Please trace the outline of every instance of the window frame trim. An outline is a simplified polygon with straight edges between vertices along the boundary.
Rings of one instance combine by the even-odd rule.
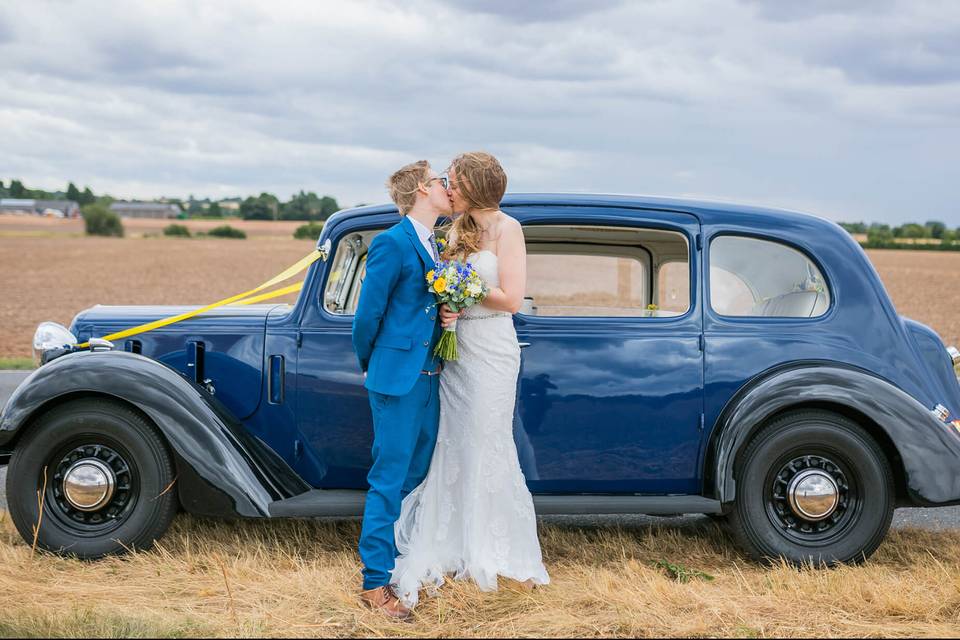
[[[321,318],[335,322],[352,324],[356,313],[344,314],[333,313],[327,309],[324,299],[332,270],[333,263],[337,256],[337,252],[341,243],[345,238],[354,233],[361,233],[378,229],[381,234],[389,229],[397,223],[387,223],[384,227],[382,222],[370,220],[368,224],[358,224],[345,229],[336,238],[336,243],[331,237],[331,253],[326,263],[331,266],[326,269],[321,280],[318,284],[317,289],[311,297],[309,305],[315,305]]]
[[[542,326],[550,323],[573,326],[584,323],[609,325],[622,323],[631,326],[648,326],[682,324],[688,322],[693,318],[698,306],[696,296],[696,275],[693,260],[693,255],[702,256],[702,250],[697,250],[695,240],[685,228],[676,226],[667,221],[662,222],[649,220],[589,221],[584,222],[565,220],[550,220],[536,219],[528,222],[521,220],[521,224],[524,229],[535,226],[564,226],[627,227],[639,229],[647,229],[671,232],[681,236],[686,243],[690,297],[688,307],[685,313],[676,316],[662,317],[634,316],[548,316],[530,315],[519,312],[513,315],[519,325]],[[652,279],[652,254],[650,258],[651,266],[649,272]]]

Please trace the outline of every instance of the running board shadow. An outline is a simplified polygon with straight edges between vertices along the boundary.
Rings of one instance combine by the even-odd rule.
[[[537,515],[641,514],[654,515],[669,515],[689,513],[718,514],[722,512],[720,501],[693,495],[644,496],[636,495],[533,495]],[[269,506],[269,517],[295,517],[362,516],[366,492],[357,490],[324,490],[314,489],[288,499],[273,502]]]

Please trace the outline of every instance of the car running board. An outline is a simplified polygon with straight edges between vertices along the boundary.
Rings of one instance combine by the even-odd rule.
[[[716,514],[722,513],[721,502],[696,495],[546,495],[533,495],[537,515],[643,514],[652,515],[669,515],[689,513]],[[315,489],[290,498],[273,502],[269,506],[269,517],[361,516],[363,512],[366,491],[356,490],[325,490]]]

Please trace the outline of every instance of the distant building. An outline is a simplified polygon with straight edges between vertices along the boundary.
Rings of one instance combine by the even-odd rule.
[[[80,216],[80,208],[77,202],[70,200],[53,200],[19,199],[8,198],[0,200],[0,213],[28,214],[43,215],[54,217],[75,218]]]
[[[219,201],[219,205],[222,210],[231,211],[239,211],[241,203],[239,199],[227,199]]]
[[[115,202],[110,205],[110,210],[122,217],[135,218],[175,218],[179,216],[181,212],[180,206],[173,204],[168,204],[149,202]]]

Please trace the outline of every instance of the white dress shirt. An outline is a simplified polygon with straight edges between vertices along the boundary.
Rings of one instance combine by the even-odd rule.
[[[428,255],[433,256],[435,261],[437,259],[430,241],[430,236],[433,235],[433,231],[429,229],[417,220],[411,217],[409,217],[410,222],[412,223],[420,241],[426,250]]]

